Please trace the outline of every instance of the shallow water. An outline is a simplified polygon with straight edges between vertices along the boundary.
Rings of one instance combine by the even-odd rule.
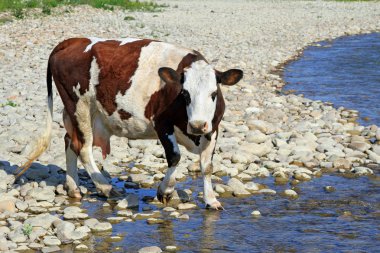
[[[286,65],[283,75],[286,83],[284,90],[296,90],[296,93],[303,94],[308,98],[328,102],[332,102],[337,107],[342,106],[349,109],[354,109],[360,111],[360,116],[359,123],[366,125],[373,124],[380,125],[380,33],[374,33],[372,34],[360,35],[344,37],[331,41],[324,41],[309,47],[305,50],[300,58]]]
[[[194,197],[200,209],[182,211],[190,215],[190,220],[184,221],[168,217],[163,211],[164,224],[149,225],[143,220],[114,224],[112,233],[94,235],[85,243],[90,247],[92,252],[137,252],[141,247],[156,245],[163,249],[168,245],[176,245],[180,252],[377,252],[380,246],[380,194],[379,189],[380,183],[379,176],[352,178],[344,177],[340,174],[325,174],[323,177],[295,186],[300,198],[293,200],[284,197],[280,193],[289,188],[289,185],[275,185],[272,178],[253,180],[276,190],[278,195],[256,195],[246,198],[220,198],[227,211],[214,211],[204,209],[204,205]],[[86,208],[90,216],[103,220],[107,217],[116,216],[116,210],[102,208],[103,201],[94,202],[82,201],[82,208]],[[145,207],[149,206],[154,210],[158,208],[141,200],[145,196],[155,196],[155,189],[127,190],[137,192],[140,196],[140,207],[133,212],[141,211]],[[189,188],[195,193],[202,190],[202,182],[200,178],[194,178],[178,184],[178,189]],[[109,242],[109,235],[120,235],[124,238],[118,242]],[[325,192],[323,186],[331,185],[335,187],[337,191],[330,193]],[[253,218],[250,213],[254,210],[260,210],[262,216],[258,218]],[[66,250],[71,251],[69,246]]]

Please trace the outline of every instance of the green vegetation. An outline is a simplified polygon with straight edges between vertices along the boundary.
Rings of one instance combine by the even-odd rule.
[[[5,11],[11,11],[13,16],[20,19],[24,17],[27,9],[32,8],[41,8],[43,14],[50,15],[51,13],[51,9],[58,6],[71,5],[69,6],[78,5],[82,5],[86,4],[96,8],[100,8],[108,10],[112,10],[116,7],[123,8],[127,10],[134,11],[149,11],[151,12],[158,11],[167,5],[157,4],[153,2],[141,2],[138,0],[4,0],[0,1],[0,12]]]
[[[8,106],[15,107],[18,105],[13,101],[11,100],[6,100],[8,101],[2,104],[0,104],[0,107]]]
[[[33,229],[32,225],[27,223],[28,224],[24,224],[22,228],[22,231],[25,236],[29,236],[31,234]]]

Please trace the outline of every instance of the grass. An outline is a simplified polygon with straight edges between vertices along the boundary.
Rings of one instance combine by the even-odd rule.
[[[0,12],[7,11],[11,11],[13,16],[19,19],[24,18],[28,8],[41,8],[43,14],[50,15],[51,13],[51,9],[59,6],[63,6],[67,5],[71,6],[80,5],[87,5],[91,6],[95,8],[100,8],[108,10],[114,10],[114,8],[121,8],[132,11],[147,11],[151,12],[158,11],[162,8],[168,6],[164,5],[145,1],[141,2],[138,0],[0,0]]]
[[[33,229],[32,225],[27,223],[28,224],[24,224],[22,228],[22,231],[25,236],[28,236],[32,233]]]
[[[11,100],[6,100],[8,101],[2,104],[0,104],[0,107],[8,106],[15,107],[18,105],[13,101]]]

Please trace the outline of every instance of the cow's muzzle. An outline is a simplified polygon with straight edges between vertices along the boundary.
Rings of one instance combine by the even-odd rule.
[[[197,120],[189,122],[187,127],[187,131],[189,134],[198,135],[202,135],[208,133],[208,124],[206,121]]]

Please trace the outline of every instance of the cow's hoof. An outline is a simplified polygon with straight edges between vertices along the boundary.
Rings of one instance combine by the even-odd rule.
[[[74,189],[76,190],[68,190],[67,192],[69,197],[77,199],[81,199],[82,197],[82,196],[79,189]]]
[[[172,197],[172,193],[162,193],[158,188],[157,195],[157,199],[162,203],[165,205],[167,205],[171,199]]]
[[[213,202],[208,204],[207,202],[206,207],[206,208],[210,209],[219,210],[225,210],[219,201],[215,201]]]

